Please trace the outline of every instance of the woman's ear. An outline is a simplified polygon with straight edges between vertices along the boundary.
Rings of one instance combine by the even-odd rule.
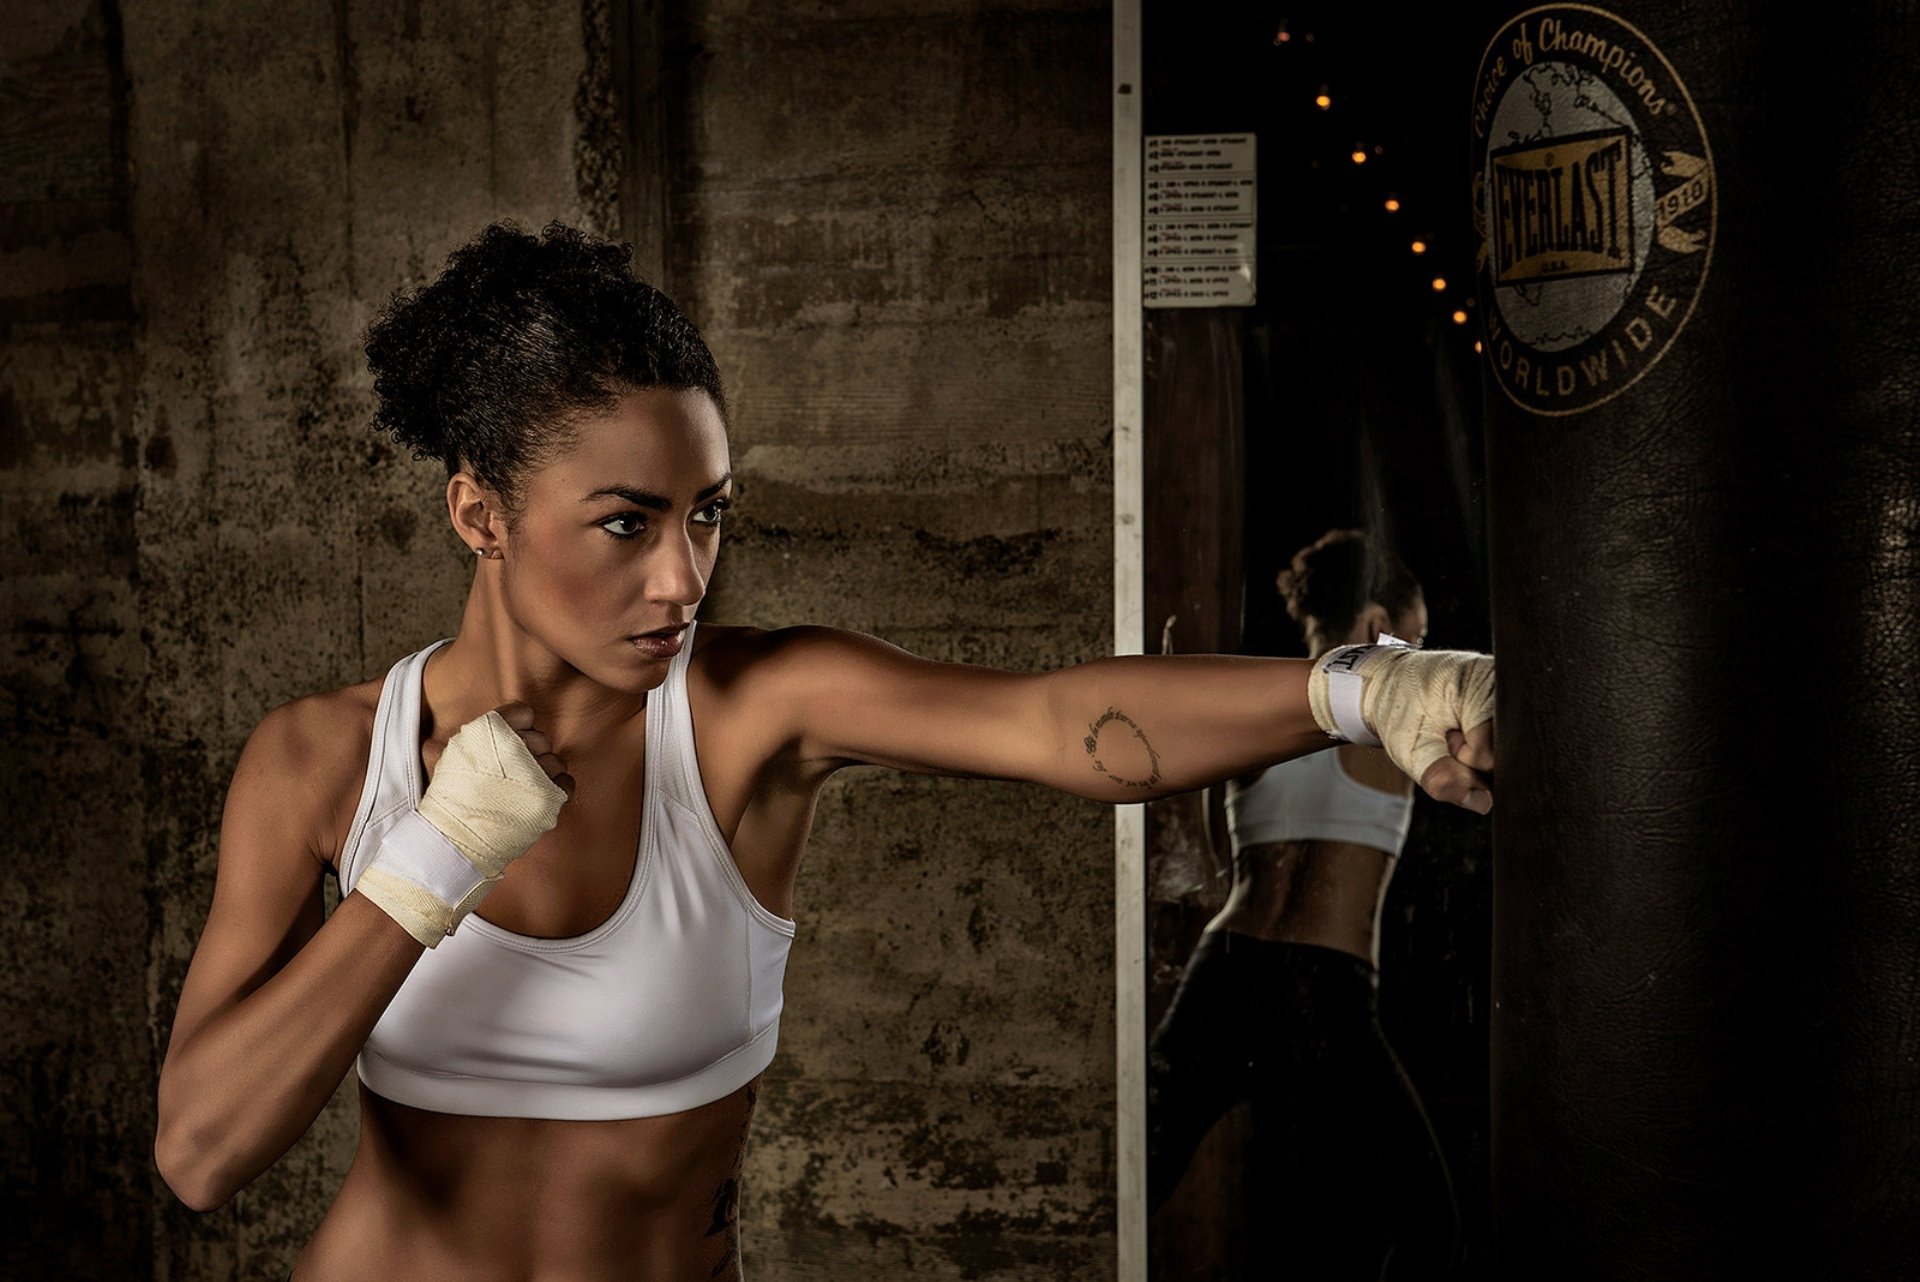
[[[446,498],[450,519],[456,534],[469,549],[489,557],[496,554],[502,532],[496,528],[494,499],[471,473],[461,470],[448,479]]]
[[[1370,601],[1362,611],[1356,623],[1356,632],[1364,643],[1376,643],[1382,633],[1392,633],[1392,617],[1382,605]]]

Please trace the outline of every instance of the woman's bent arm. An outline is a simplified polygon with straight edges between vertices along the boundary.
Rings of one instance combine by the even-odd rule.
[[[254,732],[241,756],[228,794],[220,837],[219,866],[211,910],[184,984],[159,1085],[155,1162],[172,1190],[194,1210],[213,1210],[267,1168],[305,1132],[338,1086],[376,1022],[424,950],[394,920],[359,895],[350,895],[323,925],[322,887],[327,855],[323,848],[341,772],[340,721],[316,698],[274,708]]]

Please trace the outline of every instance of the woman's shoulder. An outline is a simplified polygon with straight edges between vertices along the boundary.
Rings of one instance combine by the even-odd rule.
[[[722,624],[700,621],[695,632],[693,660],[697,662],[724,656],[745,646],[750,646],[755,638],[767,636],[767,630],[751,626]]]
[[[354,816],[372,745],[374,710],[380,701],[380,681],[376,679],[279,703],[259,720],[242,751],[227,793],[227,817],[221,841],[221,860],[228,860],[228,850],[275,850],[291,838],[322,864],[332,864]]]
[[[357,805],[372,744],[375,715],[385,675],[343,687],[299,696],[271,708],[254,729],[242,754],[247,773],[282,796],[290,821],[305,829],[314,851],[329,861],[341,848]]]
[[[768,707],[829,687],[844,688],[873,666],[911,657],[871,635],[816,624],[768,628],[702,623],[696,631],[688,675],[689,685],[707,706]]]
[[[385,676],[339,688],[301,695],[270,708],[255,728],[252,738],[294,767],[313,768],[332,760],[349,758],[356,743],[362,753],[371,746],[372,727]]]
[[[701,623],[696,630],[691,664],[711,677],[723,678],[741,676],[751,669],[766,669],[833,649],[847,641],[872,643],[872,639],[854,632],[816,625],[798,625],[771,629],[753,626]]]
[[[693,653],[689,660],[688,680],[710,706],[718,702],[732,703],[742,697],[765,695],[769,678],[777,678],[782,654],[789,649],[794,635],[803,629],[768,629],[754,626],[701,623],[695,632]]]

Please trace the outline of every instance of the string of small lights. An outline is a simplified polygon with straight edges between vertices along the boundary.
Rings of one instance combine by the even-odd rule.
[[[1349,180],[1365,188],[1364,206],[1380,209],[1390,243],[1401,246],[1415,268],[1415,279],[1424,274],[1439,317],[1465,339],[1473,333],[1470,324],[1477,306],[1468,271],[1432,270],[1434,259],[1444,258],[1450,265],[1465,268],[1464,246],[1441,242],[1435,225],[1450,222],[1411,193],[1409,178],[1382,140],[1390,132],[1366,117],[1366,94],[1356,86],[1342,87],[1336,76],[1311,74],[1339,61],[1314,31],[1282,17],[1274,31],[1273,44],[1298,66],[1298,80],[1317,87],[1310,100],[1312,115],[1338,127],[1330,134],[1344,150]],[[1332,157],[1321,156],[1312,162],[1316,169]],[[1475,337],[1471,347],[1479,354],[1483,344]]]

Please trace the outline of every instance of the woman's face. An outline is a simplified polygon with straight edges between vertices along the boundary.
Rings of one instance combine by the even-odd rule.
[[[724,421],[712,399],[703,391],[650,388],[626,392],[612,411],[583,418],[573,448],[532,474],[524,485],[524,510],[506,540],[501,568],[506,603],[516,625],[570,665],[608,688],[639,692],[659,685],[705,592],[719,549],[721,520],[733,487]]]

